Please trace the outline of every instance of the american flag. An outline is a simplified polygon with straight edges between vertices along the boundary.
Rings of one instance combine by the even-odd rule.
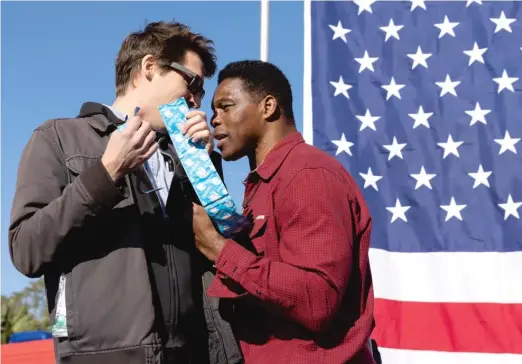
[[[522,364],[522,2],[448,1],[366,1],[305,2],[304,134],[307,142],[329,152],[342,163],[358,183],[368,203],[374,221],[370,259],[374,279],[376,328],[373,334],[385,364]]]

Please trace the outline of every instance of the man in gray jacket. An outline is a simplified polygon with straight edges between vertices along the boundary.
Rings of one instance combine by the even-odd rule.
[[[194,248],[192,225],[192,203],[198,200],[161,122],[150,110],[183,96],[192,108],[199,109],[204,92],[203,80],[212,76],[216,69],[213,43],[182,24],[158,22],[148,24],[144,30],[130,35],[123,42],[116,61],[116,101],[110,106],[92,102],[84,102],[77,117],[48,120],[34,131],[23,153],[20,163],[9,231],[10,254],[15,267],[27,277],[44,276],[53,331],[57,363],[127,363],[206,363],[217,364],[242,362],[242,355],[227,323],[221,318],[217,301],[205,295],[206,287],[213,277],[212,271]],[[204,112],[195,109],[187,115],[186,136],[205,144],[222,178],[221,157],[215,152]]]

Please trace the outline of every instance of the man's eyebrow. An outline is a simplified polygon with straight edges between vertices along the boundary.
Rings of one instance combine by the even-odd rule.
[[[229,97],[221,97],[223,98],[216,99],[214,100],[213,105],[220,104],[224,102],[234,102],[234,99],[233,99]]]

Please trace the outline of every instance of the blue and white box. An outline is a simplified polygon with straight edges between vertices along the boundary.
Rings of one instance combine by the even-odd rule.
[[[229,237],[238,232],[249,225],[248,220],[236,210],[236,207],[231,197],[226,189],[209,156],[204,146],[200,143],[194,143],[186,138],[182,132],[182,126],[186,119],[186,114],[189,110],[188,106],[184,98],[180,98],[171,103],[162,105],[158,109],[160,113],[179,158],[190,181],[203,206],[220,231],[225,237]]]

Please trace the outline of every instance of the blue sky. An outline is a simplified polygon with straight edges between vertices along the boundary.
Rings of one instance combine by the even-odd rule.
[[[34,128],[50,118],[75,116],[83,102],[90,101],[112,103],[114,99],[114,61],[121,42],[131,32],[141,29],[147,22],[174,19],[190,25],[194,31],[200,32],[215,41],[220,69],[229,62],[242,59],[259,59],[260,2],[193,2],[1,2],[1,118],[2,122],[1,145],[2,159],[1,202],[2,246],[1,250],[2,294],[8,294],[23,288],[30,281],[15,270],[9,256],[7,239],[10,213],[20,155]],[[299,129],[302,130],[303,19],[303,4],[299,2],[277,2],[270,3],[270,38],[269,61],[279,66],[291,81],[294,94],[294,107]],[[242,181],[248,172],[247,160],[224,164],[226,183],[235,201],[240,204],[243,193]],[[203,110],[210,114],[210,100],[216,85],[216,78],[206,82],[207,96],[204,101]]]

